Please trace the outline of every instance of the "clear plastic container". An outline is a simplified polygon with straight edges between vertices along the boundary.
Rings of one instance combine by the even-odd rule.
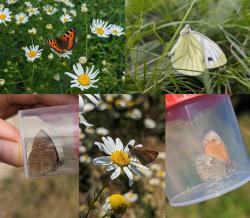
[[[185,101],[186,96],[173,107],[166,107],[166,193],[170,203],[173,207],[189,205],[217,197],[241,186],[250,180],[250,162],[248,158],[246,149],[240,132],[235,114],[230,99],[229,95],[203,95]]]
[[[78,105],[62,105],[64,106],[46,107],[19,111],[19,115],[21,139],[23,153],[24,167],[26,177],[35,177],[48,176],[62,174],[77,174],[79,166],[78,156],[79,140],[79,124]]]

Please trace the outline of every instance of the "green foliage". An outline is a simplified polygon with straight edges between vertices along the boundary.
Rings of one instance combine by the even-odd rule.
[[[26,12],[27,7],[24,5],[25,0],[20,0],[18,3],[7,6],[12,13],[12,21],[7,23],[8,27],[1,24],[0,47],[0,79],[5,79],[5,85],[1,87],[0,92],[7,93],[79,93],[81,89],[75,88],[70,88],[70,84],[71,78],[64,74],[66,72],[74,73],[72,66],[79,61],[79,57],[83,56],[87,57],[87,66],[95,65],[102,72],[98,75],[99,80],[97,89],[90,89],[84,92],[96,93],[120,92],[122,84],[121,78],[124,70],[124,36],[119,37],[111,36],[108,38],[101,38],[91,33],[90,28],[93,19],[102,19],[106,21],[110,24],[116,24],[124,27],[124,0],[90,0],[84,1],[82,0],[74,1],[75,7],[71,8],[62,3],[58,3],[52,0],[40,1],[31,1],[33,7],[37,7],[41,11],[39,15],[30,17],[28,22],[24,24],[16,25],[14,17],[17,13]],[[51,38],[56,38],[72,27],[77,28],[77,44],[73,50],[73,54],[70,59],[66,59],[59,57],[55,54],[52,60],[48,60],[48,55],[52,52],[45,41]],[[33,45],[39,45],[39,49],[44,49],[41,57],[32,63],[27,61],[23,47]],[[67,8],[67,11],[76,10],[76,17],[72,17],[74,21],[63,24],[60,20],[60,16],[63,14],[62,8]],[[51,16],[46,15],[43,8],[47,4],[51,4],[59,10]],[[88,13],[81,12],[81,3],[86,3],[88,9]],[[30,28],[36,28],[37,33],[34,35],[27,33]],[[60,82],[56,81],[53,76],[60,74]],[[50,30],[46,28],[46,24],[52,24],[53,28]],[[92,38],[87,38],[88,33]],[[102,64],[103,60],[107,64]]]
[[[126,7],[126,57],[128,77],[126,81],[127,90],[132,93],[138,92],[149,93],[157,93],[161,92],[168,93],[250,93],[250,63],[249,59],[250,53],[250,8],[248,0],[221,0],[217,1],[213,0],[171,0],[167,1],[163,0],[156,1],[150,0],[128,0]],[[217,43],[225,53],[228,62],[225,66],[206,72],[202,75],[197,77],[184,76],[175,74],[170,60],[167,56],[170,50],[178,38],[179,32],[185,23],[190,24],[193,29],[207,36]]]

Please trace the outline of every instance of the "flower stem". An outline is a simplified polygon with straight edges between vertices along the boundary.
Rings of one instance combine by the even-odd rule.
[[[91,203],[89,208],[88,209],[88,210],[85,215],[82,215],[79,217],[83,218],[87,218],[89,215],[95,204],[98,200],[100,196],[110,180],[110,178],[109,176],[98,193],[94,198]]]

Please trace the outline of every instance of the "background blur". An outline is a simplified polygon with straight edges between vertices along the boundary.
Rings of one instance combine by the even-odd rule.
[[[44,218],[74,218],[78,217],[79,185],[79,179],[78,175],[60,176],[46,177],[42,178],[30,179],[25,178],[23,168],[16,168],[0,162],[0,218],[25,218],[29,217]],[[18,129],[18,117],[14,116],[7,121],[12,124]]]
[[[166,217],[169,218],[215,218],[249,218],[250,214],[250,183],[248,183],[235,190],[234,190],[219,197],[197,204],[189,206],[181,207],[173,207],[169,205],[168,200],[166,206]],[[241,132],[248,150],[248,154],[250,158],[250,95],[235,95],[231,98],[233,103],[238,120]]]
[[[102,99],[102,103],[96,108],[90,103],[85,104],[85,108],[86,112],[84,116],[89,123],[93,124],[93,128],[85,129],[83,126],[81,135],[82,141],[80,149],[81,154],[80,159],[80,210],[85,212],[95,192],[100,189],[109,174],[105,171],[105,167],[92,165],[92,159],[96,157],[106,155],[100,151],[94,144],[95,141],[102,142],[101,137],[106,135],[114,138],[119,137],[125,146],[130,139],[135,139],[136,144],[142,144],[146,147],[161,152],[155,161],[148,165],[152,172],[151,176],[136,177],[132,188],[128,188],[128,179],[126,175],[122,175],[110,182],[101,197],[99,202],[95,205],[95,209],[92,214],[91,218],[100,218],[104,213],[102,207],[107,196],[116,193],[125,194],[131,189],[138,199],[130,205],[125,214],[121,217],[130,218],[155,218],[153,217],[162,218],[165,213],[165,196],[164,192],[165,178],[165,164],[164,160],[165,152],[165,143],[164,130],[165,126],[164,117],[164,96],[160,95],[153,97],[146,95],[101,95]]]

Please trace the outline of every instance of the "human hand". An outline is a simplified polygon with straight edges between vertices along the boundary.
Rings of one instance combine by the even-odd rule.
[[[13,115],[17,113],[18,110],[28,109],[41,107],[52,106],[64,105],[71,104],[78,104],[78,96],[71,95],[47,94],[6,94],[0,95],[0,161],[14,166],[21,167],[23,163],[22,158],[20,140],[20,135],[18,130],[13,126],[4,120]]]

